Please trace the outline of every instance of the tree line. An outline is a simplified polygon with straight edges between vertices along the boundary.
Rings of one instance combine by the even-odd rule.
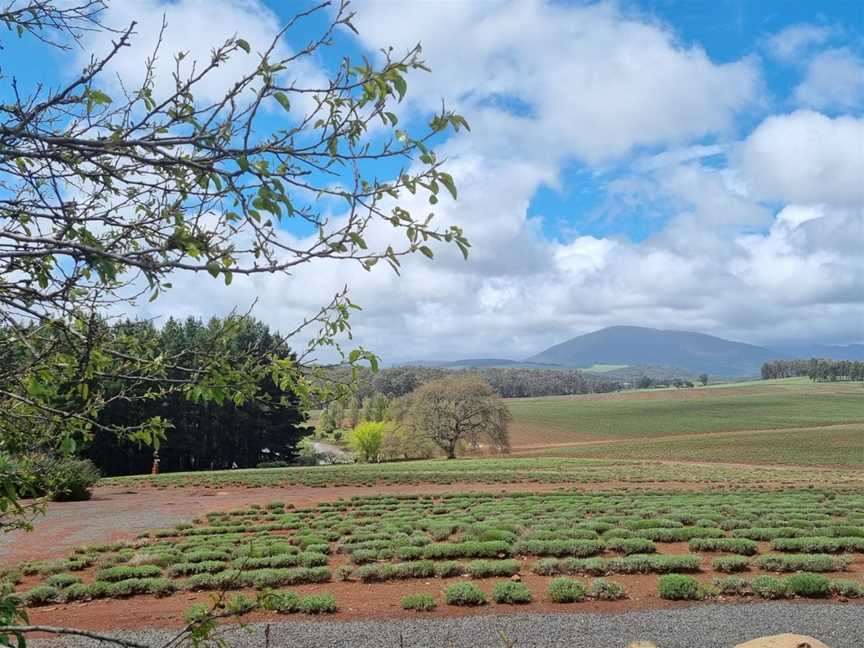
[[[619,381],[587,376],[576,369],[488,368],[455,369],[451,368],[416,366],[401,366],[381,369],[375,373],[367,368],[354,369],[355,396],[361,405],[378,394],[391,398],[399,397],[412,392],[422,385],[433,380],[454,376],[479,375],[501,398],[535,397],[557,395],[570,395],[619,391],[623,386]],[[352,383],[352,369],[345,367],[335,367],[327,371],[328,379],[338,383]]]
[[[186,388],[153,390],[149,383],[129,386],[120,376],[100,381],[100,397],[105,401],[95,417],[90,434],[74,448],[77,455],[94,462],[103,475],[140,474],[150,472],[154,459],[154,448],[129,435],[116,435],[116,429],[134,430],[154,418],[163,421],[167,429],[157,447],[160,470],[168,471],[254,467],[262,461],[273,460],[289,461],[295,456],[297,443],[308,433],[298,397],[290,390],[280,388],[270,375],[256,377],[256,383],[247,389],[255,398],[241,398],[227,389],[221,394],[218,383],[207,386],[215,398],[201,398],[194,384]],[[184,380],[190,372],[202,371],[213,355],[218,354],[219,360],[241,366],[251,358],[266,357],[276,360],[291,360],[294,356],[282,339],[262,323],[251,318],[213,318],[207,322],[191,318],[182,321],[170,319],[158,328],[150,321],[131,320],[100,324],[107,334],[122,342],[127,349],[146,348],[150,354],[172,359],[171,367],[159,378],[167,384]],[[41,429],[20,425],[5,436],[5,449],[19,455],[50,455],[56,452],[54,440]],[[0,366],[16,361],[23,352],[10,342],[0,354]],[[68,406],[68,395],[57,395],[57,407]]]
[[[805,376],[814,381],[864,381],[864,362],[858,361],[813,358],[807,359],[777,360],[765,363],[761,366],[761,378],[766,379],[773,379]]]

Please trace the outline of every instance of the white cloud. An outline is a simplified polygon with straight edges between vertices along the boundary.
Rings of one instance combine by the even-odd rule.
[[[832,30],[826,27],[809,24],[797,24],[786,28],[772,37],[768,41],[769,51],[778,59],[782,61],[791,61],[811,47],[825,42],[832,35]]]
[[[154,68],[154,78],[157,97],[165,97],[175,90],[176,55],[181,52],[186,55],[180,63],[181,79],[202,70],[211,63],[212,52],[233,37],[243,38],[250,44],[251,54],[238,51],[195,84],[195,98],[203,103],[220,100],[235,81],[255,69],[260,60],[258,55],[270,47],[282,26],[278,17],[260,0],[122,0],[108,3],[101,18],[105,24],[122,31],[135,23],[129,46],[121,49],[108,65],[103,78],[119,85],[120,81],[130,93],[141,87],[146,75],[145,62],[157,51]],[[85,32],[83,41],[85,49],[76,49],[75,67],[79,69],[89,63],[92,54],[98,58],[109,53],[118,35],[107,31]],[[324,77],[308,58],[300,58],[284,73],[286,85],[298,79],[317,88]],[[278,60],[292,54],[284,40],[278,40],[272,56]],[[163,18],[167,27],[162,34]]]
[[[356,21],[364,43],[373,48],[387,41],[402,49],[421,41],[433,75],[412,77],[412,97],[426,109],[437,104],[442,96],[454,100],[477,128],[470,145],[500,153],[502,148],[535,159],[577,158],[595,164],[622,157],[636,146],[681,141],[726,129],[737,111],[759,99],[759,74],[755,62],[749,60],[715,65],[701,48],[680,46],[673,34],[660,26],[629,18],[613,5],[561,6],[534,0],[512,2],[448,3],[412,3],[370,2],[362,6]],[[504,116],[509,101],[523,107],[515,119]]]
[[[843,48],[827,50],[816,55],[807,65],[804,79],[794,92],[795,98],[801,104],[818,108],[826,108],[855,109],[864,106],[864,62],[849,50]]]
[[[808,204],[829,203],[861,206],[864,200],[864,120],[845,116],[831,118],[815,112],[803,110],[789,114],[770,117],[758,126],[743,143],[737,153],[738,160],[746,181],[757,196],[765,199]]]
[[[860,260],[863,227],[861,210],[862,120],[803,111],[768,118],[738,146],[730,145],[736,113],[760,102],[759,68],[752,59],[717,65],[697,46],[682,46],[666,27],[627,16],[613,5],[565,6],[531,0],[508,2],[370,2],[359,5],[356,23],[369,51],[389,43],[404,49],[422,40],[433,75],[411,75],[407,113],[424,115],[438,107],[442,97],[468,117],[473,133],[449,139],[441,151],[459,185],[459,201],[443,200],[436,212],[441,223],[463,225],[473,245],[467,264],[456,252],[437,249],[436,260],[407,259],[398,278],[381,265],[369,274],[350,264],[322,262],[298,268],[292,276],[237,277],[229,290],[207,276],[177,278],[174,291],[145,309],[148,314],[207,315],[260,299],[255,315],[286,331],[347,283],[364,310],[354,317],[355,340],[393,360],[490,356],[523,357],[568,337],[616,323],[705,331],[758,343],[797,338],[845,341],[860,339],[864,282]],[[572,213],[571,232],[552,239],[539,219],[529,217],[531,202],[541,187],[566,188],[566,168],[573,159],[586,163],[585,175],[606,188],[621,217],[650,217],[653,234],[641,242],[588,232],[586,214]],[[393,236],[387,227],[377,226],[372,236],[380,242]],[[428,211],[428,204],[408,199],[407,206],[418,213]],[[609,178],[603,172],[617,164],[624,171]]]

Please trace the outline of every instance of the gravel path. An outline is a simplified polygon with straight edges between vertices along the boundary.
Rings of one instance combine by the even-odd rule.
[[[353,622],[283,622],[270,624],[270,645],[274,648],[512,648],[623,648],[632,640],[652,640],[661,648],[730,648],[736,644],[760,636],[790,632],[814,636],[834,648],[861,648],[864,644],[864,606],[856,604],[760,603],[756,604],[706,604],[683,608],[619,614],[494,615],[441,619],[411,619]],[[229,647],[265,647],[263,625],[233,628],[225,634]],[[58,647],[95,648],[99,644],[90,640],[66,639],[62,641],[38,641],[31,644],[40,648]],[[155,630],[124,634],[127,638],[156,646],[170,635]],[[501,633],[510,639],[508,643],[502,642]]]

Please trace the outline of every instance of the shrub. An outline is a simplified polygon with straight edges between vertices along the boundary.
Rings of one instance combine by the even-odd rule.
[[[514,548],[514,553],[542,556],[566,556],[585,557],[597,555],[603,551],[605,545],[601,541],[591,540],[528,540],[517,543]]]
[[[802,571],[817,572],[840,571],[848,568],[849,560],[847,556],[833,556],[826,554],[766,554],[757,558],[755,563],[758,567],[767,571],[784,572]]]
[[[777,538],[772,543],[772,549],[777,551],[811,553],[837,553],[842,551],[857,552],[864,552],[864,538],[856,537],[798,537],[794,538]]]
[[[81,583],[81,577],[71,574],[65,573],[67,574],[56,574],[45,579],[44,584],[50,586],[58,588],[64,588],[76,584]]]
[[[291,465],[287,462],[280,460],[276,460],[272,461],[259,462],[255,467],[259,469],[280,468],[285,468]]]
[[[734,573],[744,571],[749,568],[750,562],[748,559],[740,556],[724,556],[715,558],[712,562],[712,567],[715,571],[727,573]]]
[[[223,561],[205,560],[200,562],[188,562],[176,563],[168,568],[169,575],[191,575],[203,573],[217,573],[226,569],[226,563]]]
[[[423,550],[421,547],[411,546],[406,546],[398,548],[400,549],[397,552],[398,557],[402,560],[413,560],[418,559],[423,555]]]
[[[226,611],[233,615],[241,615],[256,609],[256,602],[241,592],[238,592],[228,599],[225,605]]]
[[[758,553],[758,543],[752,540],[743,538],[694,538],[689,541],[689,547],[691,551],[708,551],[712,552],[719,551],[751,556]]]
[[[788,597],[790,593],[786,582],[782,579],[765,575],[761,575],[754,578],[751,582],[751,587],[754,593],[762,598],[771,599],[778,599]]]
[[[466,568],[466,572],[473,578],[480,578],[502,576],[510,576],[519,572],[520,564],[517,560],[507,559],[509,560],[476,560],[469,563]]]
[[[493,558],[502,555],[510,555],[510,544],[500,541],[484,542],[441,543],[428,545],[423,548],[423,557],[428,559],[457,558]]]
[[[140,579],[156,577],[161,575],[161,570],[158,566],[152,565],[144,565],[136,567],[128,566],[119,566],[98,570],[95,575],[96,580],[114,582],[132,579]]]
[[[120,598],[140,594],[150,594],[158,596],[166,596],[172,594],[177,590],[177,586],[175,582],[167,578],[159,577],[147,577],[143,578],[132,578],[111,583],[108,588],[108,596]]]
[[[664,555],[642,554],[634,554],[624,557],[613,558],[605,562],[606,570],[613,573],[631,574],[638,573],[663,573],[699,571],[701,563],[700,557],[692,555]]]
[[[746,579],[736,576],[724,576],[726,577],[715,578],[713,582],[714,585],[721,594],[728,595],[741,595],[746,593],[749,589],[749,583]]]
[[[680,542],[687,541],[694,538],[719,538],[724,536],[723,530],[715,527],[684,527],[680,528],[658,528],[639,530],[634,532],[634,536],[644,538],[658,542]]]
[[[523,604],[531,602],[532,598],[532,594],[522,582],[508,581],[502,581],[494,585],[492,591],[492,597],[495,602],[501,604]]]
[[[329,594],[314,594],[302,597],[299,601],[298,609],[305,614],[310,614],[315,615],[325,613],[333,613],[337,611],[336,598]]]
[[[643,538],[614,538],[606,542],[606,547],[610,550],[622,553],[626,555],[635,554],[655,553],[656,549],[656,545],[650,540]]]
[[[626,597],[624,586],[616,582],[598,578],[593,581],[589,591],[590,595],[597,600],[618,600]]]
[[[292,613],[298,611],[299,607],[299,596],[293,592],[284,590],[278,591],[266,590],[258,595],[258,605],[261,609],[283,613]]]
[[[450,605],[463,606],[478,606],[486,603],[486,598],[484,593],[472,583],[468,582],[460,582],[451,585],[444,589],[445,602]]]
[[[587,574],[597,576],[601,576],[607,574],[607,562],[599,558],[569,558],[560,562],[559,568],[562,573],[575,574]]]
[[[824,575],[804,572],[791,575],[787,580],[787,585],[790,591],[799,596],[811,598],[815,598],[824,597],[830,595],[830,588],[829,581]]]
[[[668,574],[660,577],[658,584],[658,592],[661,598],[669,600],[700,600],[704,598],[704,589],[694,577],[678,574]]]
[[[546,559],[541,559],[535,562],[532,567],[532,571],[537,574],[546,576],[551,575],[555,575],[560,573],[560,560],[553,558],[544,558]]]
[[[429,594],[414,594],[403,597],[401,601],[402,608],[407,610],[424,611],[431,611],[437,608],[437,603],[435,597]]]
[[[54,501],[82,501],[90,498],[90,489],[101,477],[98,469],[92,461],[69,456],[61,456],[43,453],[34,453],[19,457],[14,468],[20,472],[24,480],[33,490],[33,495],[46,495]]]
[[[111,595],[111,584],[106,582],[97,581],[87,584],[81,583],[73,584],[62,590],[61,595],[64,601],[68,602],[73,601],[84,601],[96,599],[105,598]]]
[[[349,581],[354,572],[354,569],[352,565],[344,564],[337,567],[335,571],[337,578],[343,581]]]
[[[435,563],[435,576],[442,578],[446,578],[460,576],[464,573],[464,569],[460,562],[454,561],[443,561]]]
[[[58,589],[49,585],[41,585],[28,590],[20,595],[21,603],[26,606],[35,606],[44,605],[56,602],[60,600],[60,593]]]
[[[838,579],[830,581],[829,585],[831,592],[839,596],[849,598],[859,598],[864,597],[864,585],[855,581],[847,579]]]
[[[562,577],[553,579],[550,583],[547,591],[550,598],[553,602],[560,603],[570,603],[582,601],[585,597],[585,587],[580,583],[572,579]]]

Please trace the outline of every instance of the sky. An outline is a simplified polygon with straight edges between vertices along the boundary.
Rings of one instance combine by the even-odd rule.
[[[454,250],[440,250],[433,261],[421,257],[407,261],[398,277],[381,264],[372,272],[341,263],[309,264],[290,276],[274,275],[236,279],[229,289],[208,277],[178,277],[171,292],[136,312],[145,317],[209,317],[256,304],[253,314],[279,330],[291,330],[346,284],[363,310],[352,317],[355,343],[379,353],[386,362],[485,357],[523,358],[568,338],[611,325],[636,325],[702,332],[757,344],[864,343],[864,4],[858,0],[674,0],[599,2],[520,0],[358,0],[352,5],[359,34],[340,33],[328,51],[290,72],[300,79],[324,79],[343,55],[375,57],[382,46],[404,52],[419,41],[432,74],[412,74],[400,117],[411,125],[426,119],[444,103],[467,118],[472,132],[449,135],[437,147],[459,187],[459,200],[441,200],[435,221],[462,226],[473,247],[467,262]],[[119,78],[136,75],[164,16],[168,25],[164,48],[204,59],[214,44],[235,33],[252,42],[266,42],[302,3],[258,0],[114,0],[108,15],[117,24],[139,20],[139,36],[111,71]],[[108,41],[91,36],[72,60],[20,59],[11,70],[26,80],[71,76],[91,52],[104,51]],[[313,19],[286,36],[285,51],[304,43],[321,25]],[[288,223],[291,236],[306,235]],[[219,94],[218,78],[207,91]]]

